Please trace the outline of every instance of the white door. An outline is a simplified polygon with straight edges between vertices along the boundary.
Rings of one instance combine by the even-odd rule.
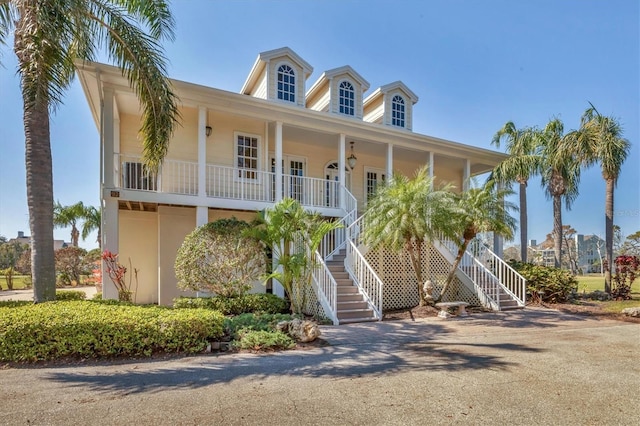
[[[282,189],[283,197],[287,197],[292,198],[304,204],[305,198],[304,178],[306,174],[306,161],[303,157],[289,156],[284,155],[283,158],[283,174]],[[275,174],[275,157],[271,156],[270,160],[271,166],[271,171]],[[275,180],[272,186],[272,190],[275,197]]]
[[[327,183],[326,194],[326,207],[340,207],[339,198],[339,184]],[[334,182],[339,182],[339,170],[337,161],[329,164],[325,167],[325,177],[327,181]],[[350,171],[345,166],[345,186],[349,191],[351,187],[351,178]]]

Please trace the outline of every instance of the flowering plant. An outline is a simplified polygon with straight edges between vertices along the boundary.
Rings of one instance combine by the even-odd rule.
[[[118,290],[118,297],[120,301],[131,301],[132,292],[130,290],[130,282],[128,286],[125,277],[126,276],[127,268],[118,262],[118,255],[107,250],[102,253],[102,259],[105,263],[107,274]]]
[[[616,266],[616,273],[613,279],[612,297],[617,300],[626,300],[631,299],[631,287],[640,269],[640,260],[639,256],[623,255],[616,257],[614,262]]]

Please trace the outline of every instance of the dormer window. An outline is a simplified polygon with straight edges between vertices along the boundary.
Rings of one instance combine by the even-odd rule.
[[[403,98],[399,95],[395,95],[392,100],[392,125],[395,126],[405,128],[405,102]]]
[[[290,102],[295,102],[295,93],[296,89],[295,82],[295,72],[290,66],[286,65],[282,65],[278,68],[277,75],[277,95],[278,99]]]
[[[353,116],[355,115],[354,101],[355,97],[355,91],[353,85],[347,81],[343,81],[339,87],[339,112],[342,114]]]

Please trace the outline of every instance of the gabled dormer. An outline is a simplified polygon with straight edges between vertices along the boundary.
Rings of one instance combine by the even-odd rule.
[[[308,91],[306,96],[307,100],[307,107],[314,110],[322,111],[326,111],[355,118],[362,119],[363,115],[363,95],[369,87],[369,83],[359,74],[349,66],[347,65],[324,72]]]
[[[364,116],[362,120],[410,130],[412,129],[412,107],[418,101],[418,97],[401,81],[388,84],[377,89],[364,100]]]
[[[250,73],[241,90],[242,94],[301,106],[305,106],[305,82],[313,71],[312,67],[291,49],[286,47],[260,53]]]

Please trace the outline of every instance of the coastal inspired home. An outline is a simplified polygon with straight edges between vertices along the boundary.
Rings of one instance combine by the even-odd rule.
[[[186,235],[199,225],[230,216],[248,220],[285,197],[297,199],[302,205],[332,220],[340,220],[345,228],[330,235],[316,255],[321,266],[315,274],[308,309],[338,322],[381,318],[382,310],[417,305],[417,287],[406,259],[388,253],[370,251],[358,242],[362,223],[359,219],[376,187],[394,172],[410,175],[425,163],[438,182],[449,182],[461,189],[469,177],[489,171],[504,158],[503,154],[412,132],[413,106],[419,98],[400,80],[380,87],[367,94],[370,84],[348,64],[324,72],[307,90],[307,81],[314,68],[288,47],[260,53],[239,93],[173,80],[173,87],[180,100],[181,123],[171,141],[168,154],[158,174],[149,172],[142,163],[139,137],[140,111],[136,97],[117,68],[97,63],[78,64],[78,74],[101,137],[103,249],[118,253],[121,262],[139,270],[135,298],[138,303],[170,304],[180,293],[174,271],[176,252]],[[459,271],[459,297],[474,304],[484,304],[495,309],[524,304],[523,283],[507,283],[496,255],[484,262],[470,257]],[[438,287],[454,256],[446,241],[430,247],[433,256],[427,257],[429,276]],[[104,297],[113,299],[118,295],[111,283],[104,282]],[[254,290],[284,294],[277,281],[272,287],[258,286]]]

